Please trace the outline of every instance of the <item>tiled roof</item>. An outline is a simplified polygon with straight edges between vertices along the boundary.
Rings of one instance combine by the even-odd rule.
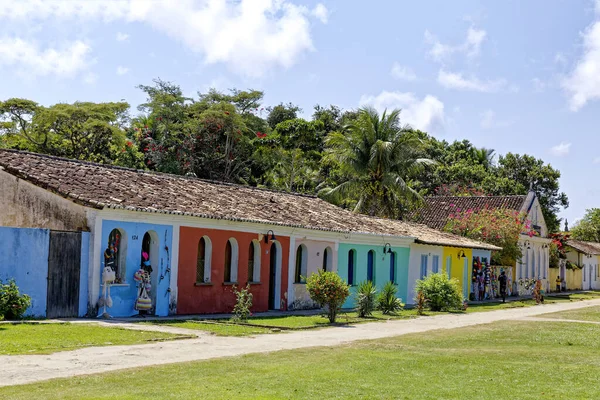
[[[0,150],[0,166],[8,173],[83,205],[100,209],[109,208],[193,216],[205,218],[264,223],[268,224],[347,233],[351,232],[402,237],[413,237],[420,243],[494,250],[494,246],[435,230],[419,224],[370,217],[354,213],[340,208],[316,197],[274,191],[245,186],[203,180],[194,178],[129,169],[11,150]]]
[[[518,211],[522,209],[527,196],[523,195],[517,195],[513,196],[473,196],[469,197],[447,196],[431,196],[424,199],[425,204],[420,208],[409,215],[409,219],[418,223],[421,223],[435,229],[443,229],[446,225],[451,214],[462,211],[470,210],[477,211],[485,208],[496,209],[500,208]]]
[[[600,243],[575,240],[569,240],[566,244],[571,247],[583,253],[591,255],[600,255]]]

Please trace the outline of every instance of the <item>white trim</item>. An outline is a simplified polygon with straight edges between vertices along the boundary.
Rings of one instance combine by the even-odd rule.
[[[287,298],[288,306],[292,304],[294,300],[294,294],[293,285],[295,272],[296,238],[292,236],[290,239],[288,255],[288,277],[287,294]]]
[[[176,314],[177,301],[178,291],[178,273],[180,228],[179,224],[173,224],[172,231],[172,241],[170,250],[171,262],[170,290],[171,290],[169,302],[169,312],[175,314]]]
[[[100,295],[100,279],[102,235],[102,227],[103,219],[96,211],[92,211],[87,215],[89,216],[88,220],[89,226],[94,227],[91,229],[90,248],[90,258],[88,285],[88,303],[95,306],[98,302]],[[97,315],[89,315],[93,318]]]

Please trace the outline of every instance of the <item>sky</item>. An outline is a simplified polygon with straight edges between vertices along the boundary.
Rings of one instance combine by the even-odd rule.
[[[561,171],[561,188],[569,197],[571,206],[560,215],[572,223],[582,217],[587,208],[600,207],[600,188],[593,177],[600,172],[598,121],[600,114],[600,0],[505,0],[501,1],[385,0],[176,0],[0,0],[0,101],[12,97],[28,98],[44,105],[78,101],[128,101],[134,108],[144,100],[144,95],[136,86],[159,78],[179,84],[186,95],[193,96],[212,87],[224,91],[232,88],[264,90],[264,106],[290,102],[301,106],[304,116],[311,117],[313,106],[335,104],[347,110],[370,104],[378,109],[402,108],[402,121],[447,141],[468,139],[477,146],[495,149],[497,153],[526,153],[542,159]]]

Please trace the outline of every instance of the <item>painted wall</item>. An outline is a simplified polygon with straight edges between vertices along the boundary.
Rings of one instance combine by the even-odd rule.
[[[487,259],[488,264],[491,260],[491,251],[476,249],[471,250],[472,255],[470,258],[469,266],[470,266],[468,273],[466,277],[468,282],[467,286],[467,290],[466,297],[468,300],[470,293],[476,293],[477,288],[474,288],[473,284],[472,279],[473,259],[479,257],[480,260]]]
[[[238,253],[238,261],[237,280],[239,285],[245,285],[248,280],[248,260],[250,244],[253,240],[258,240],[260,247],[260,282],[252,283],[251,288],[253,295],[253,312],[268,311],[269,296],[270,250],[273,242],[265,243],[261,234],[224,230],[197,228],[181,226],[179,234],[179,250],[177,310],[177,314],[224,313],[231,312],[235,303],[235,295],[232,290],[232,284],[224,282],[225,248],[229,239],[233,238],[237,241]],[[275,304],[276,308],[285,307],[287,294],[289,241],[289,237],[277,236],[275,242],[279,249],[278,287]],[[196,271],[198,251],[198,243],[203,236],[208,236],[212,250],[210,264],[210,282],[203,284],[196,283]]]
[[[86,216],[86,208],[76,204],[57,195],[15,177],[0,169],[0,210],[0,226],[43,228],[56,230],[79,231],[89,231]]]
[[[5,282],[10,279],[14,279],[19,287],[21,292],[28,295],[32,298],[31,305],[27,311],[27,315],[46,316],[48,262],[49,240],[49,229],[16,228],[0,227],[0,279]]]
[[[138,314],[134,307],[138,294],[137,282],[133,278],[134,273],[140,268],[143,236],[147,232],[152,232],[153,238],[152,246],[158,254],[150,254],[153,269],[151,294],[156,315],[165,316],[169,314],[170,294],[171,264],[172,226],[137,222],[127,222],[111,220],[103,220],[102,225],[102,232],[100,254],[106,249],[110,232],[114,229],[122,230],[121,249],[125,255],[125,268],[124,283],[110,286],[110,295],[114,305],[106,311],[112,316],[124,317]],[[93,271],[100,277],[104,266],[104,258],[100,257],[100,268],[94,268]],[[99,315],[103,310],[99,308]]]
[[[88,311],[88,280],[89,270],[90,236],[90,232],[82,232],[81,245],[81,253],[80,276],[79,306],[78,316],[85,316]]]
[[[443,258],[444,248],[440,246],[433,246],[414,243],[410,245],[410,256],[408,276],[408,291],[406,303],[409,304],[414,304],[414,299],[416,295],[415,286],[416,288],[416,281],[421,278],[421,255],[427,255],[427,274],[432,273],[434,256],[439,257],[439,270],[442,271],[444,260]]]
[[[338,254],[338,266],[337,271],[341,278],[348,282],[348,268],[349,250],[356,250],[356,261],[354,265],[354,284],[351,288],[351,295],[346,302],[343,307],[348,308],[354,307],[356,289],[358,284],[367,279],[367,263],[368,253],[371,249],[375,251],[374,264],[374,283],[379,291],[389,280],[390,276],[390,254],[383,254],[383,246],[379,245],[366,245],[360,244],[340,243]],[[403,302],[411,303],[413,301],[407,297],[409,280],[409,261],[410,249],[407,247],[392,247],[392,251],[396,253],[396,281],[398,289],[398,297],[402,298]]]
[[[447,274],[448,273],[447,268],[450,264],[450,278],[458,280],[463,291],[463,295],[467,300],[470,290],[469,284],[470,280],[470,273],[472,265],[473,254],[473,250],[466,248],[444,247],[443,254],[443,272]],[[465,257],[459,257],[459,252],[461,256],[464,254]]]
[[[289,273],[291,289],[288,293],[288,305],[302,303],[306,304],[311,303],[310,297],[307,292],[305,283],[301,283],[295,282],[296,260],[297,251],[300,246],[304,246],[302,254],[303,258],[302,262],[306,268],[306,278],[322,269],[323,263],[323,256],[325,249],[328,249],[329,271],[337,271],[337,258],[336,243],[327,241],[306,240],[296,237],[293,250],[293,262],[289,263]]]

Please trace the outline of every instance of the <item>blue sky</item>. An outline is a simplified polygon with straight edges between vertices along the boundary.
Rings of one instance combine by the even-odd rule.
[[[265,90],[265,106],[289,101],[301,106],[308,117],[314,104],[335,104],[347,109],[370,103],[379,108],[402,107],[404,121],[443,140],[465,139],[500,152],[528,153],[546,160],[562,172],[561,185],[572,204],[562,215],[573,222],[588,208],[596,206],[600,190],[592,177],[600,171],[597,124],[600,107],[600,0],[545,0],[463,1],[253,0],[226,1],[222,0],[118,0],[108,1],[0,0],[0,98],[25,97],[46,105],[59,102],[127,100],[134,107],[145,99],[136,87],[158,77],[178,83],[189,96],[208,89],[249,88]]]

